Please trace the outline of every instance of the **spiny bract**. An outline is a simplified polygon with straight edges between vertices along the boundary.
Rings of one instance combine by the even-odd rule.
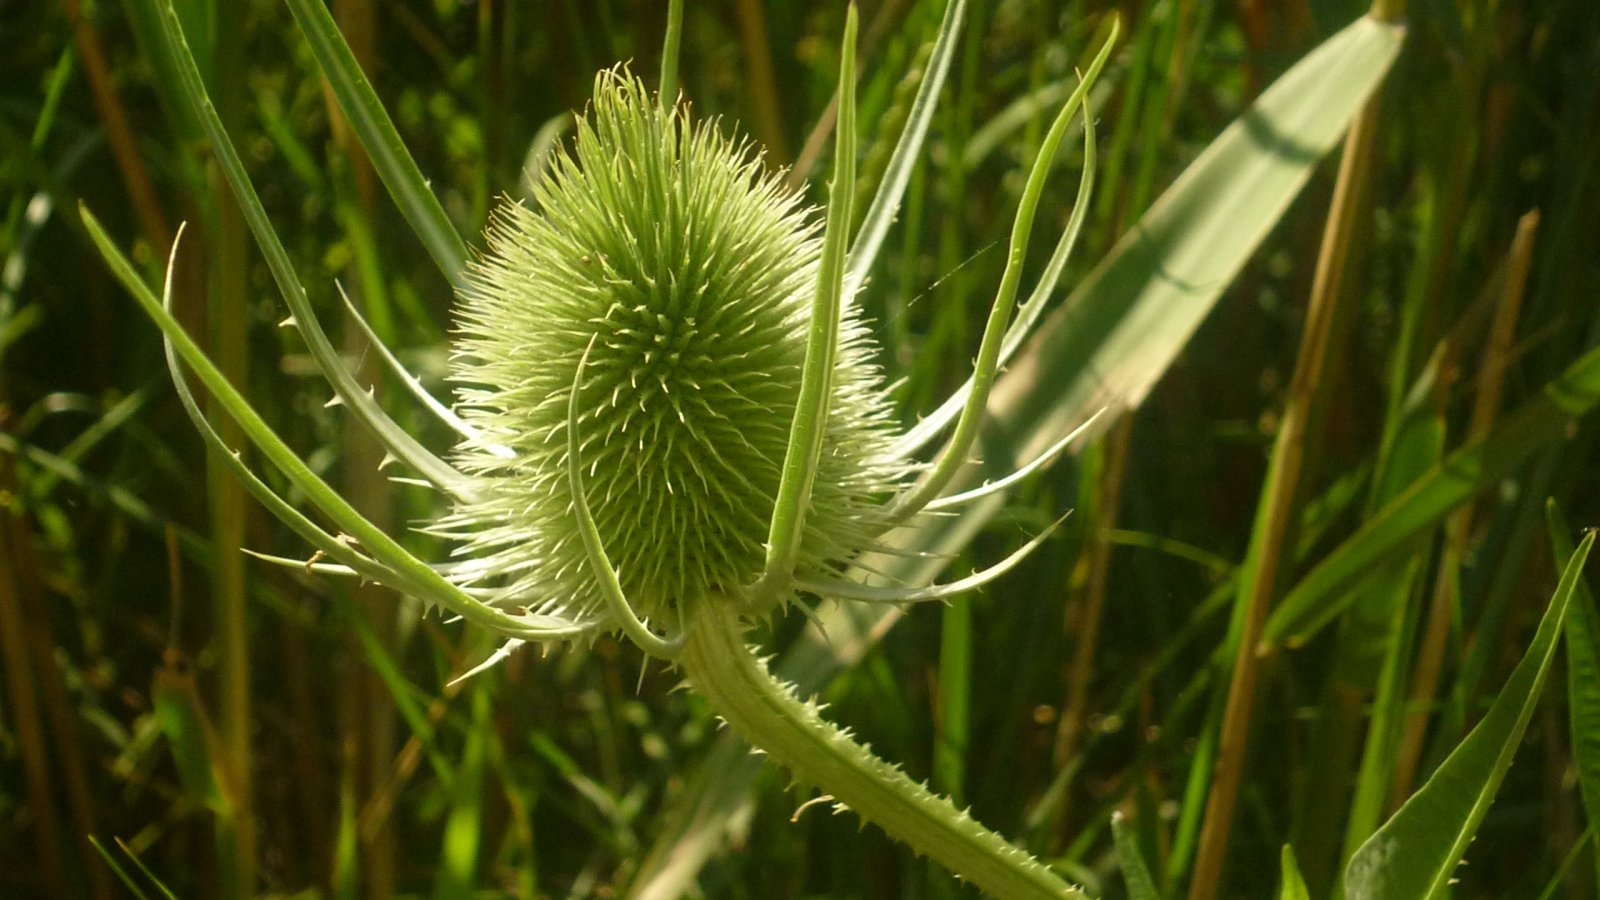
[[[534,190],[537,212],[515,203],[500,210],[488,234],[488,248],[461,294],[454,368],[461,418],[482,432],[457,452],[477,497],[459,505],[438,530],[464,541],[459,553],[474,561],[472,581],[533,610],[593,620],[602,613],[602,598],[579,535],[567,478],[567,404],[585,349],[594,338],[578,399],[579,452],[587,497],[605,548],[637,613],[646,616],[693,597],[736,594],[759,576],[805,358],[807,326],[819,268],[820,242],[813,218],[763,167],[749,146],[722,137],[712,123],[690,124],[681,107],[665,108],[624,70],[599,75],[592,108],[578,121],[574,154],[561,153]],[[811,571],[853,553],[874,535],[882,500],[905,470],[889,451],[895,428],[868,334],[854,312],[845,312],[823,449],[805,526],[800,570]]]

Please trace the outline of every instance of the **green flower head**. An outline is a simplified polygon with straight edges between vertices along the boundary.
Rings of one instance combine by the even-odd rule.
[[[473,580],[531,600],[534,611],[590,620],[602,606],[600,590],[577,528],[568,477],[568,404],[575,390],[578,459],[597,530],[631,606],[643,617],[687,600],[738,593],[762,574],[768,523],[772,518],[806,357],[806,341],[821,252],[820,228],[809,211],[767,171],[749,145],[722,136],[714,122],[691,122],[684,107],[665,107],[624,69],[600,74],[591,107],[578,123],[574,150],[559,155],[533,191],[535,208],[509,202],[498,214],[460,298],[453,378],[458,384],[458,415],[477,432],[460,446],[456,462],[472,483],[469,499],[440,524],[473,562]],[[871,339],[851,304],[845,303],[823,443],[801,543],[801,572],[847,557],[881,530],[883,500],[908,469],[892,451],[895,426]]]

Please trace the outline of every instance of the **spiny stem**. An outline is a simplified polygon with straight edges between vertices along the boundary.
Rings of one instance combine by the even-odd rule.
[[[686,642],[679,661],[691,684],[736,731],[803,781],[814,785],[863,818],[993,896],[1016,900],[1084,898],[1085,894],[1061,880],[1050,869],[873,754],[834,725],[821,719],[814,704],[799,700],[792,687],[774,678],[746,647],[738,614],[726,598],[710,597],[684,605]]]

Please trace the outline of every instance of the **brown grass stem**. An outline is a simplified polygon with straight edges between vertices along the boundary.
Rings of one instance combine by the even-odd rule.
[[[28,630],[15,563],[19,557],[18,548],[11,546],[18,530],[9,526],[17,511],[5,508],[0,514],[8,527],[0,529],[0,671],[4,676],[9,707],[7,718],[22,760],[23,778],[35,836],[37,882],[48,897],[67,897],[62,851],[46,740],[29,647]],[[16,480],[9,476],[15,457],[0,456],[8,475],[3,484],[8,495]],[[7,506],[17,502],[13,495]]]
[[[1072,592],[1065,615],[1065,631],[1074,641],[1072,657],[1065,675],[1067,695],[1057,729],[1053,758],[1058,770],[1070,764],[1080,749],[1088,717],[1095,658],[1099,643],[1101,620],[1108,583],[1112,546],[1112,530],[1116,528],[1121,506],[1123,478],[1127,469],[1133,417],[1124,415],[1113,427],[1102,450],[1103,460],[1100,476],[1094,487],[1097,528],[1073,573]],[[1057,845],[1064,843],[1068,835],[1064,832],[1069,791],[1062,791],[1060,801],[1054,814]]]
[[[137,144],[118,95],[97,32],[83,16],[80,0],[62,0],[62,5],[72,26],[74,40],[99,114],[105,127],[108,144],[129,195],[130,201],[146,238],[158,249],[170,246],[172,234],[151,179],[138,151]]]
[[[1432,702],[1437,692],[1451,629],[1459,602],[1459,572],[1468,548],[1477,506],[1469,503],[1453,512],[1446,524],[1446,539],[1413,674],[1409,706],[1412,712],[1407,720],[1396,758],[1388,805],[1394,810],[1409,796],[1424,745]],[[1466,440],[1479,440],[1490,431],[1499,409],[1507,367],[1511,358],[1517,320],[1525,291],[1539,218],[1537,210],[1521,217],[1508,255],[1505,285],[1496,309],[1476,382],[1474,402]]]
[[[737,0],[736,10],[744,53],[749,92],[756,133],[764,148],[768,164],[775,168],[785,166],[790,159],[783,127],[784,118],[777,89],[770,43],[766,27],[763,5],[757,0]]]
[[[1190,900],[1212,900],[1219,895],[1239,787],[1243,773],[1261,658],[1256,647],[1275,591],[1280,565],[1294,546],[1292,527],[1306,451],[1306,433],[1313,406],[1322,391],[1329,344],[1347,265],[1349,249],[1362,204],[1360,194],[1370,164],[1379,102],[1369,101],[1348,132],[1316,266],[1299,353],[1274,446],[1246,561],[1243,567],[1233,629],[1237,642],[1214,768],[1189,893]]]

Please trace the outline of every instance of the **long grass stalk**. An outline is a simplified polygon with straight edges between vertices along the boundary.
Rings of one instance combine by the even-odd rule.
[[[220,855],[226,896],[253,897],[257,888],[257,826],[255,809],[251,657],[246,558],[236,549],[246,545],[247,519],[251,505],[241,484],[214,455],[208,467],[208,494],[217,564],[212,583],[220,684],[219,747],[223,757],[215,761],[220,774],[229,781],[227,816],[219,823]],[[224,175],[214,165],[208,174],[215,196],[231,198],[215,205],[214,276],[208,313],[211,355],[224,375],[235,384],[249,384],[248,326],[250,321],[249,234],[238,204],[232,201]],[[214,80],[217,111],[224,121],[236,125],[245,117],[245,71],[240,65],[217,64]],[[226,61],[243,52],[243,29],[220,26],[215,34],[211,60]],[[222,438],[233,447],[242,444],[242,431],[223,416]],[[212,403],[213,417],[221,408]]]
[[[37,883],[51,897],[68,897],[60,830],[47,741],[29,643],[29,630],[14,562],[21,554],[10,545],[17,534],[10,521],[17,511],[3,508],[0,515],[6,527],[0,528],[0,670],[4,677],[9,708],[7,717],[21,757],[25,795],[33,816],[33,850],[35,854]],[[14,470],[12,458],[0,459],[8,473]],[[15,484],[15,478],[8,476],[3,484]]]
[[[1459,572],[1467,555],[1476,509],[1470,502],[1453,511],[1446,524],[1446,537],[1409,693],[1411,711],[1396,753],[1389,803],[1392,810],[1398,808],[1410,794],[1431,717],[1428,713],[1437,691],[1450,636],[1459,606]],[[1528,277],[1539,217],[1535,210],[1521,217],[1508,256],[1505,283],[1483,353],[1467,435],[1468,440],[1480,440],[1491,431],[1497,416],[1518,319]]]
[[[1123,481],[1127,469],[1132,430],[1132,418],[1125,415],[1112,429],[1112,434],[1100,449],[1099,476],[1093,486],[1096,529],[1079,560],[1073,577],[1064,626],[1074,645],[1065,677],[1066,698],[1058,721],[1053,752],[1054,765],[1059,769],[1072,764],[1081,749],[1088,719],[1093,675],[1100,641],[1101,623],[1109,581],[1112,541],[1110,530],[1116,528],[1121,512]],[[1070,791],[1062,791],[1054,816],[1057,844],[1064,842]]]
[[[1244,568],[1229,638],[1236,643],[1214,768],[1189,891],[1189,900],[1212,900],[1220,894],[1239,787],[1245,764],[1261,659],[1257,648],[1278,581],[1279,569],[1293,547],[1292,523],[1298,500],[1308,422],[1323,386],[1328,346],[1346,272],[1348,250],[1362,204],[1359,194],[1371,162],[1377,99],[1369,101],[1348,132],[1315,270],[1300,348],[1274,445]]]
[[[769,164],[776,168],[787,164],[790,159],[783,125],[784,117],[779,97],[771,47],[766,22],[767,8],[757,0],[737,0],[736,9],[748,83],[749,95],[754,115],[755,130],[764,148]]]
[[[113,77],[98,34],[91,23],[85,18],[80,0],[62,0],[62,5],[73,28],[73,38],[92,91],[97,110],[105,127],[108,142],[131,203],[147,239],[156,247],[170,246],[172,233],[148,170],[138,149],[136,138],[116,89]]]

